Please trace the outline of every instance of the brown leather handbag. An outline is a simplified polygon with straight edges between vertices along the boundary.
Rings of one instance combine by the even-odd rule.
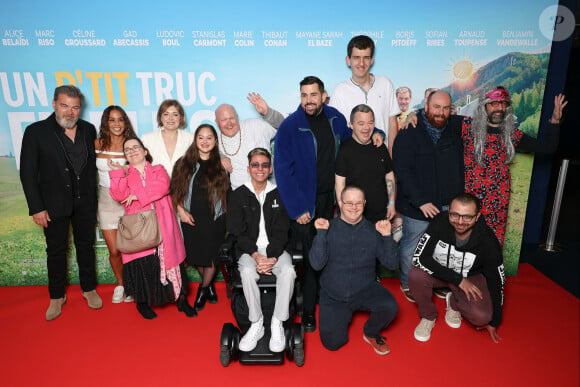
[[[162,235],[155,209],[152,209],[129,215],[121,216],[118,223],[117,238],[116,242],[118,250],[123,253],[135,253],[154,248],[160,245],[162,241]]]

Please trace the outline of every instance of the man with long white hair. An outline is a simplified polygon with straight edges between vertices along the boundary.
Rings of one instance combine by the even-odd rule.
[[[511,177],[509,165],[513,160],[516,151],[543,153],[551,153],[556,150],[559,136],[559,123],[562,116],[562,110],[567,105],[562,94],[557,95],[554,100],[554,108],[550,122],[550,127],[547,138],[543,140],[538,140],[525,134],[515,126],[516,118],[512,112],[510,94],[503,86],[497,86],[485,94],[473,117],[471,125],[464,125],[462,132],[464,147],[465,177],[465,191],[476,195],[482,202],[482,212],[487,224],[492,230],[502,246],[504,241],[511,187]]]

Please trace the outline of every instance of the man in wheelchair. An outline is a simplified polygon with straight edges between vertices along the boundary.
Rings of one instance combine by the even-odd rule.
[[[264,335],[264,321],[260,299],[260,293],[257,282],[261,275],[276,275],[276,295],[274,309],[271,321],[271,336],[268,349],[273,352],[283,352],[286,344],[283,322],[289,318],[289,305],[293,293],[296,274],[293,267],[291,255],[285,250],[288,243],[290,220],[284,208],[276,185],[267,180],[272,171],[271,154],[264,148],[255,148],[248,154],[250,179],[231,194],[227,214],[227,231],[236,237],[235,253],[237,258],[244,296],[248,305],[251,326],[239,343],[239,350],[246,352],[253,351],[258,342]]]

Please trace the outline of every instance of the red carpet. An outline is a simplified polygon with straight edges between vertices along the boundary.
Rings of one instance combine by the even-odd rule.
[[[364,312],[356,315],[350,328],[350,342],[337,352],[326,351],[322,346],[317,332],[306,335],[306,362],[302,369],[287,361],[283,366],[245,366],[235,363],[224,369],[219,362],[219,337],[223,322],[234,322],[222,283],[217,284],[220,300],[217,305],[207,305],[197,318],[188,319],[173,306],[157,308],[158,318],[152,321],[143,320],[132,304],[111,305],[113,285],[101,285],[98,289],[104,301],[103,310],[89,310],[76,285],[67,288],[68,301],[57,321],[45,322],[44,315],[48,302],[47,287],[0,287],[0,323],[1,363],[0,382],[2,386],[141,386],[158,385],[175,386],[254,385],[293,386],[368,385],[412,386],[428,385],[463,386],[579,386],[579,301],[528,265],[520,265],[518,276],[509,278],[505,293],[504,320],[498,331],[503,339],[500,344],[493,343],[486,331],[478,332],[465,321],[460,329],[449,328],[444,321],[444,300],[436,299],[440,314],[429,343],[419,343],[412,336],[418,320],[416,306],[406,301],[399,290],[397,279],[384,280],[384,284],[396,297],[400,305],[399,315],[385,333],[392,352],[385,356],[378,356],[362,338],[362,327],[366,318]],[[192,294],[198,284],[191,284]]]

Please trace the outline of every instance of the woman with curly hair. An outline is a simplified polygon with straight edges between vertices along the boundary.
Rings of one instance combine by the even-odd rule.
[[[202,124],[195,131],[193,144],[187,149],[184,156],[177,161],[173,171],[170,189],[174,205],[178,210],[182,228],[186,253],[186,261],[188,265],[195,266],[201,277],[201,282],[198,289],[195,305],[197,310],[202,310],[206,302],[217,303],[217,297],[213,283],[217,265],[217,258],[219,247],[223,243],[225,234],[225,215],[230,184],[229,178],[220,161],[220,157],[217,145],[217,132],[213,126],[206,124]]]
[[[113,293],[112,303],[131,302],[131,298],[125,296],[122,276],[123,266],[121,253],[116,249],[116,240],[118,220],[125,212],[121,204],[112,199],[109,192],[110,184],[109,172],[111,169],[108,164],[109,160],[122,165],[127,164],[123,150],[123,143],[126,138],[136,137],[134,130],[127,114],[121,107],[111,105],[106,108],[102,114],[98,137],[95,141],[96,163],[99,177],[98,194],[98,219],[101,230],[109,251],[109,259],[116,281],[116,286]]]

